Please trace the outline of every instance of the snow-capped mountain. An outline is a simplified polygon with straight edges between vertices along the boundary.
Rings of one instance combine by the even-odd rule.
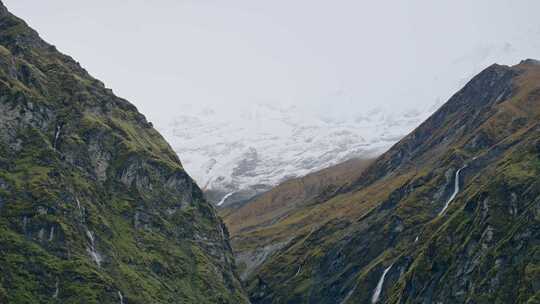
[[[416,126],[429,115],[431,111],[410,111],[403,113],[390,113],[386,110],[377,109],[346,117],[331,117],[309,113],[294,107],[279,107],[262,104],[255,105],[235,111],[224,111],[186,106],[186,111],[177,117],[162,131],[181,158],[186,169],[206,192],[209,199],[215,203],[222,204],[227,200],[236,201],[252,196],[290,178],[304,175],[355,157],[366,157],[375,155],[388,148]]]
[[[473,76],[494,62],[512,63],[525,55],[509,43],[496,43],[489,45],[480,45],[455,60],[439,72],[419,81],[420,85],[409,91],[400,90],[399,83],[389,86],[384,100],[365,100],[361,103],[368,107],[378,103],[382,106],[364,110],[353,102],[355,98],[343,92],[330,96],[310,109],[305,104],[297,107],[276,105],[268,102],[254,103],[248,106],[242,106],[233,102],[229,105],[198,106],[193,104],[182,105],[182,113],[169,115],[172,119],[160,120],[157,127],[179,155],[189,173],[206,192],[208,198],[215,203],[228,203],[252,196],[292,177],[301,176],[344,161],[354,157],[371,156],[384,151],[412,130],[437,109],[439,105]],[[387,102],[399,100],[401,104],[411,107],[395,109],[396,102]]]

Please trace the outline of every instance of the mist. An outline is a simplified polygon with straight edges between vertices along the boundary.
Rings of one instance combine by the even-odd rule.
[[[252,104],[262,103],[285,107],[293,106],[309,112],[335,116],[363,113],[377,107],[392,109],[421,109],[435,107],[444,101],[473,75],[492,63],[513,64],[524,58],[539,58],[540,20],[534,15],[540,8],[539,1],[376,1],[181,1],[130,1],[6,0],[5,3],[12,12],[28,21],[47,40],[82,63],[91,74],[100,79],[118,95],[130,100],[158,126],[191,107],[209,107],[229,114]]]

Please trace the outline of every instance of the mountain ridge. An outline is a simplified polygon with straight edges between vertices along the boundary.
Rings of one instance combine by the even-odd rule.
[[[327,200],[305,208],[297,215],[277,220],[277,224],[249,234],[232,230],[232,238],[246,238],[257,244],[259,239],[272,239],[276,229],[296,229],[298,237],[288,240],[267,256],[245,280],[253,303],[314,302],[321,303],[370,303],[375,300],[387,303],[433,303],[450,301],[454,303],[486,303],[496,301],[507,303],[535,303],[540,295],[538,284],[540,278],[537,240],[539,235],[538,207],[540,188],[535,178],[540,170],[538,153],[540,105],[540,67],[533,61],[524,61],[513,67],[492,65],[475,77],[427,120],[366,168],[354,182]],[[521,288],[514,288],[511,278],[526,277],[528,281],[519,283]],[[446,278],[443,289],[441,279]],[[520,242],[527,245],[513,246]],[[271,242],[267,246],[277,245]]]
[[[0,1],[0,302],[5,303],[164,303],[181,301],[187,303],[248,303],[237,277],[226,229],[211,205],[204,200],[202,191],[185,171],[178,157],[163,138],[134,106],[124,99],[117,97],[98,80],[93,78],[72,58],[58,52],[55,47],[44,42],[25,22],[11,14]]]

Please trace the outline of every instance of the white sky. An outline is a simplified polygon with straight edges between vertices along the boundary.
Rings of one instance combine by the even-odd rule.
[[[100,79],[118,95],[128,99],[158,125],[183,111],[186,104],[210,106],[230,110],[254,103],[293,105],[326,114],[360,112],[378,106],[393,108],[427,107],[439,100],[444,101],[472,75],[492,62],[513,64],[524,58],[540,58],[540,0],[462,0],[444,1],[422,0],[399,1],[327,0],[275,0],[271,1],[241,0],[220,1],[216,0],[92,0],[4,0],[4,4],[15,14],[24,19],[48,41],[80,62],[91,74]]]

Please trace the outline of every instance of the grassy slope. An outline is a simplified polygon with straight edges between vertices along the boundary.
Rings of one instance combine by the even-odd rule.
[[[0,2],[0,303],[118,303],[121,291],[125,303],[246,303],[242,289],[234,273],[231,253],[223,227],[213,208],[203,200],[201,191],[184,171],[175,153],[132,104],[115,96],[74,61],[40,39],[38,35],[21,20],[11,15]],[[102,258],[100,265],[93,260],[89,251],[93,246]],[[89,236],[89,232],[94,236],[94,246]]]
[[[231,235],[231,244],[236,256],[259,254],[261,248],[277,249],[282,244],[295,237],[301,237],[322,223],[312,217],[310,210],[318,210],[317,202],[322,202],[345,187],[359,176],[364,169],[373,161],[369,159],[353,159],[341,164],[313,173],[301,178],[292,179],[281,184],[270,191],[259,196],[250,201],[239,206],[231,206],[220,210],[220,214],[228,228]],[[246,266],[240,261],[240,266],[243,273]],[[329,220],[329,216],[323,220]],[[253,270],[251,268],[246,275]]]

